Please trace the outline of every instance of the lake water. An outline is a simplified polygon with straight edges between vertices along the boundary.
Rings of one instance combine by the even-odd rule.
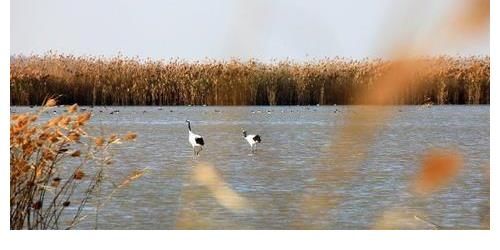
[[[148,168],[146,174],[126,188],[117,192],[100,212],[98,222],[99,229],[166,229],[189,228],[228,229],[284,229],[307,228],[340,229],[372,229],[383,223],[393,223],[399,228],[433,228],[427,221],[448,229],[480,229],[489,216],[490,106],[434,106],[430,108],[415,106],[383,107],[394,111],[377,131],[373,141],[366,141],[367,151],[366,156],[348,177],[326,181],[319,176],[337,163],[331,158],[330,146],[336,142],[341,127],[348,125],[347,115],[358,111],[363,107],[349,106],[297,106],[255,107],[94,107],[91,130],[97,133],[122,133],[133,131],[139,135],[135,142],[120,144],[113,151],[115,161],[107,178],[117,181],[135,168]],[[464,157],[464,168],[453,183],[427,197],[419,197],[411,192],[410,181],[418,170],[420,157],[429,150],[436,147],[457,149]],[[213,192],[192,179],[193,166],[204,163],[212,165],[227,187],[247,202],[244,209],[235,210],[223,205]],[[193,159],[185,119],[191,119],[193,132],[204,136],[205,146],[199,157]],[[245,128],[250,134],[259,134],[262,139],[255,154],[251,154],[249,145],[242,137],[241,128]],[[89,217],[76,228],[89,230],[95,226],[91,203],[88,208]],[[11,107],[11,112],[30,111],[29,107]],[[353,146],[351,154],[356,155],[359,148]],[[44,114],[44,119],[54,115]],[[60,114],[64,108],[56,108]]]

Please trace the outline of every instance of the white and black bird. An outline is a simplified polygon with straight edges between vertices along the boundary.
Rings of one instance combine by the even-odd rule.
[[[251,134],[247,134],[247,133],[243,128],[242,130],[244,139],[250,144],[252,153],[255,152],[257,146],[256,145],[261,142],[261,137],[258,135]]]
[[[191,130],[190,121],[188,120],[186,120],[187,126],[188,124],[189,136],[189,142],[193,148],[193,156],[198,156],[202,149],[203,149],[204,143],[203,137],[192,132]]]

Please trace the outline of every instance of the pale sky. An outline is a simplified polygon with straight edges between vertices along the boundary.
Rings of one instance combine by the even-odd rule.
[[[432,39],[432,27],[444,20],[449,10],[457,8],[461,1],[451,0],[300,0],[263,0],[255,1],[233,0],[179,0],[175,1],[143,0],[73,0],[11,0],[11,54],[42,54],[50,50],[65,54],[114,56],[119,53],[126,56],[137,56],[141,58],[167,59],[176,57],[189,60],[195,60],[208,58],[225,59],[235,57],[243,59],[256,58],[261,60],[284,59],[303,60],[336,56],[352,58],[385,57],[393,44]],[[489,33],[468,40],[464,43],[449,43],[433,49],[429,54],[470,55],[489,55]]]

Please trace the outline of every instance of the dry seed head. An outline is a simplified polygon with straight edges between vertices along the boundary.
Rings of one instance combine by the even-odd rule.
[[[74,129],[74,131],[81,135],[87,135],[87,133],[80,127],[78,127]]]
[[[55,134],[59,137],[64,137],[63,131],[62,133],[59,129],[55,131]]]
[[[73,178],[77,180],[81,180],[85,175],[85,174],[82,170],[78,169],[77,169],[74,174]]]
[[[71,131],[68,135],[69,136],[67,136],[69,140],[74,141],[78,141],[80,138],[80,134],[79,134],[76,132],[75,131]]]
[[[42,158],[47,161],[53,161],[55,158],[55,154],[49,149],[44,149],[42,153]]]
[[[130,180],[134,180],[139,178],[145,174],[145,170],[134,170],[129,177]]]
[[[91,115],[91,113],[90,112],[86,112],[82,114],[80,114],[77,118],[77,122],[79,125],[83,125],[90,119]]]
[[[139,178],[144,175],[146,170],[144,169],[142,170],[135,170],[123,181],[122,182],[118,187],[120,188]]]
[[[136,139],[137,135],[137,134],[132,132],[128,132],[124,135],[123,139],[127,141],[130,140],[132,140]]]
[[[112,134],[109,138],[108,142],[109,144],[116,143],[120,140],[119,139],[117,135],[116,134]]]
[[[55,117],[49,120],[46,125],[48,127],[52,127],[57,125],[63,118],[63,116],[58,116],[56,117]]]
[[[51,98],[47,100],[44,106],[48,107],[52,107],[56,105],[57,103],[55,99]]]
[[[17,122],[17,126],[19,127],[23,127],[25,125],[29,122],[29,116],[25,115],[21,115],[17,117],[15,121]]]
[[[77,111],[78,110],[78,106],[76,103],[68,107],[68,109],[67,109],[69,113],[73,113]]]
[[[66,127],[70,122],[71,121],[71,117],[67,116],[63,116],[65,117],[61,118],[59,122],[58,121],[58,126],[62,127]]]
[[[102,137],[98,137],[96,138],[95,139],[95,145],[101,147],[99,146],[103,146],[104,142],[104,138]]]
[[[61,137],[59,136],[55,133],[51,135],[48,139],[49,141],[53,143],[58,142]]]

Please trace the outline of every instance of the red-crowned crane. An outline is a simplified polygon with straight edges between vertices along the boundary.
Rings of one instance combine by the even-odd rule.
[[[257,143],[260,143],[261,141],[261,139],[259,135],[249,134],[243,129],[242,130],[244,139],[250,144],[252,153],[256,151]]]
[[[202,150],[204,145],[204,141],[202,136],[196,134],[191,131],[191,124],[189,120],[186,120],[187,126],[188,124],[189,136],[189,142],[193,148],[193,157],[196,156],[200,155],[199,154]]]

